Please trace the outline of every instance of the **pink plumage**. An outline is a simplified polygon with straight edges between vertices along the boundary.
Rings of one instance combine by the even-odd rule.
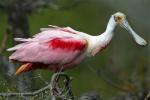
[[[49,28],[42,30],[42,32],[34,36],[33,37],[33,38],[26,39],[20,38],[15,38],[16,42],[17,41],[25,42],[8,49],[8,51],[15,51],[9,58],[9,59],[25,63],[26,67],[26,68],[22,70],[25,70],[20,72],[22,72],[28,71],[34,69],[40,68],[49,69],[56,71],[64,70],[67,66],[72,65],[72,66],[76,63],[74,63],[86,49],[87,47],[87,41],[84,39],[78,36],[78,32],[73,31],[73,29],[69,28],[62,28],[56,27],[58,28]],[[20,73],[19,71],[18,75]]]
[[[71,68],[78,64],[86,57],[93,56],[104,49],[111,42],[114,32],[115,27],[119,24],[120,25],[124,28],[128,30],[135,40],[136,43],[140,45],[146,45],[146,41],[134,32],[133,30],[128,23],[126,19],[126,16],[122,13],[119,12],[111,16],[106,29],[105,32],[99,35],[95,36],[90,35],[83,32],[79,32],[69,27],[60,28],[62,27],[54,26],[50,25],[51,28],[41,28],[41,32],[35,35],[31,38],[26,39],[22,38],[15,38],[15,41],[18,41],[23,42],[13,47],[8,49],[8,51],[15,51],[9,58],[9,59],[20,62],[24,63],[16,72],[16,74],[20,74],[20,73],[29,71],[31,70],[40,68],[41,69],[49,69],[57,72],[58,71],[63,71],[63,70]]]

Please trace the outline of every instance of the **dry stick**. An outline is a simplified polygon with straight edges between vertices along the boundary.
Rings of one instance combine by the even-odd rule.
[[[74,98],[69,82],[70,84],[71,79],[68,75],[62,72],[57,72],[59,73],[55,73],[52,77],[51,84],[51,89],[50,87],[51,91],[51,94],[52,98],[50,99],[55,100],[57,99],[55,98],[61,98],[62,100],[66,99],[65,100],[69,99],[67,98],[66,98],[69,94],[69,98],[70,100],[74,100]],[[66,78],[64,80],[64,87],[63,88],[59,87],[58,84],[61,77],[62,77]],[[64,94],[64,88],[67,90]]]
[[[0,93],[0,96],[3,97],[16,96],[33,96],[38,95],[38,94],[43,92],[47,90],[50,90],[50,84],[34,92],[20,93]]]
[[[73,96],[70,86],[70,84],[69,84],[71,80],[70,80],[69,76],[65,75],[67,74],[61,73],[57,73],[53,75],[51,81],[51,83],[44,87],[34,92],[20,93],[0,93],[0,97],[5,98],[7,98],[13,96],[19,96],[17,97],[22,96],[20,97],[24,96],[23,97],[29,96],[33,96],[37,95],[41,93],[44,93],[49,90],[49,93],[54,91],[51,90],[54,88],[56,88],[55,84],[54,86],[55,82],[58,82],[59,80],[60,79],[56,77],[58,77],[58,74],[60,78],[60,76],[65,77],[65,81],[66,80],[64,84],[68,90],[70,92],[68,94],[72,97]],[[52,96],[52,97],[56,98],[58,97],[54,94],[50,96]],[[61,94],[59,95],[57,96],[63,98],[63,94]],[[61,92],[63,92],[62,90]],[[55,98],[54,100],[56,100]],[[72,98],[71,100],[73,100]]]

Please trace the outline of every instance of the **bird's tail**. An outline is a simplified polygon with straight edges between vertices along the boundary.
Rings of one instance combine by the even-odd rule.
[[[19,75],[20,74],[31,70],[34,69],[33,65],[35,64],[32,63],[26,63],[22,65],[21,65],[17,70],[15,74],[15,75]]]
[[[17,69],[17,70],[15,74],[15,75],[19,75],[25,72],[26,72],[36,69],[48,69],[48,65],[40,63],[26,63],[22,65]]]

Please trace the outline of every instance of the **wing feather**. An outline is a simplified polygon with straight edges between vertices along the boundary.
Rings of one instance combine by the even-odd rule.
[[[48,25],[51,27],[49,28],[42,28],[41,29],[40,28],[41,32],[35,35],[31,38],[26,38],[28,39],[22,38],[14,38],[15,41],[22,42],[38,41],[44,40],[44,43],[46,41],[50,41],[48,40],[58,37],[56,38],[71,37],[75,37],[79,34],[81,34],[84,32],[80,32],[75,30],[70,27],[60,27],[52,25]]]
[[[19,61],[22,62],[37,62],[47,64],[62,64],[71,62],[73,60],[85,50],[87,46],[87,40],[82,37],[79,35],[81,32],[76,31],[69,27],[65,27],[63,28],[56,26],[50,25],[50,28],[41,29],[41,32],[35,35],[31,38],[26,39],[24,38],[15,38],[15,42],[16,41],[24,42],[6,50],[11,51],[15,51],[9,58],[13,60]]]
[[[78,38],[69,37],[71,38],[56,38],[52,39],[47,42],[32,41],[28,42],[25,44],[21,45],[17,48],[15,48],[16,51],[9,57],[10,59],[22,62],[37,62],[47,64],[65,64],[71,62],[73,60],[85,50],[87,46],[87,41],[84,39]]]

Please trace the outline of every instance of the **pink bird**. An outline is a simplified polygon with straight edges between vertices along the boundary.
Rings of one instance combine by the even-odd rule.
[[[48,69],[52,70],[56,72],[61,71],[72,68],[76,65],[78,64],[87,57],[90,57],[95,55],[99,52],[103,50],[111,41],[114,34],[114,30],[117,25],[119,25],[127,30],[133,37],[137,44],[141,45],[143,46],[147,44],[145,40],[135,33],[128,23],[124,14],[120,12],[117,13],[113,14],[110,18],[106,29],[105,32],[99,35],[95,36],[90,35],[83,32],[80,32],[73,29],[69,27],[65,27],[61,28],[62,27],[54,26],[50,25],[50,28],[41,28],[41,32],[35,35],[31,38],[23,39],[25,38],[15,38],[15,41],[18,41],[23,42],[13,47],[8,49],[8,51],[15,51],[9,58],[10,60],[17,61],[23,63],[23,64],[16,72],[17,75],[22,73],[36,69]]]

